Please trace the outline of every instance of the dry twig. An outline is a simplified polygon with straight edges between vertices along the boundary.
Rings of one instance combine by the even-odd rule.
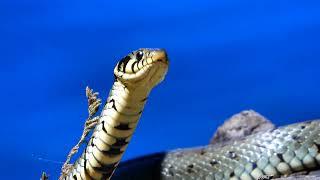
[[[98,96],[98,92],[95,92],[87,86],[86,89],[86,95],[88,102],[88,112],[89,114],[84,126],[84,129],[80,139],[78,143],[72,148],[67,157],[67,159],[63,165],[61,174],[59,178],[61,180],[72,170],[73,164],[70,163],[72,156],[77,153],[80,146],[82,144],[89,133],[96,125],[98,122],[100,117],[99,116],[93,117],[97,112],[98,111],[101,104],[101,99],[96,96]]]

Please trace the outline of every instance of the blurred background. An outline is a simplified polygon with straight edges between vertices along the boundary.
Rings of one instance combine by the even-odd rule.
[[[1,122],[0,159],[0,179],[38,179],[42,171],[49,172],[51,179],[57,179],[62,163],[70,149],[75,145],[81,135],[84,122],[87,116],[87,103],[84,89],[88,85],[100,94],[104,101],[113,82],[113,69],[117,61],[131,51],[143,47],[160,47],[167,49],[171,63],[169,72],[164,82],[152,92],[139,125],[124,157],[125,160],[151,153],[183,147],[206,145],[219,124],[232,115],[246,109],[253,109],[270,119],[277,125],[282,125],[320,117],[320,34],[320,1],[239,0],[177,1],[107,1],[61,0],[49,1],[39,0],[25,1],[0,1],[0,42]]]

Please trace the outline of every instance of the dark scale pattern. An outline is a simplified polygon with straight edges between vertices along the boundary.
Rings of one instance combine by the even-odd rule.
[[[112,103],[112,107],[115,111],[119,112],[118,111],[115,105],[115,101],[116,100],[112,99],[108,102],[111,103]]]
[[[93,168],[99,172],[104,173],[110,173],[110,171],[112,171],[117,165],[117,163],[112,163],[114,164],[109,164],[103,165],[100,167],[95,167]]]
[[[116,139],[116,141],[113,145],[112,143],[112,146],[123,146],[127,144],[129,143],[125,141],[127,140],[126,139],[130,137],[131,135],[129,137],[121,138],[115,137],[108,133],[104,126],[105,122],[104,124],[104,121],[101,122],[102,126],[102,130],[107,134],[112,137]]]
[[[122,130],[128,130],[133,129],[129,127],[129,124],[125,124],[121,123],[119,125],[114,127],[115,129]]]
[[[119,138],[115,140],[117,141],[113,144],[111,145],[114,147],[118,147],[123,146],[128,144],[128,143],[125,138],[120,138],[122,139]]]
[[[109,150],[103,150],[100,152],[107,156],[114,156],[122,154],[124,152],[120,149],[122,148],[116,147],[111,146]]]
[[[120,60],[117,68],[119,72],[120,71],[125,72],[126,67],[131,58],[130,56],[125,56],[124,58]]]
[[[214,160],[212,160],[209,162],[211,166],[213,166],[217,164],[218,164],[218,162]]]
[[[132,72],[135,73],[134,65],[135,66],[136,66],[138,62],[136,61],[132,63],[131,68]]]

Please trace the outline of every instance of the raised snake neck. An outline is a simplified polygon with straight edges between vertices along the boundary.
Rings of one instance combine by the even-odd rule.
[[[161,153],[129,161],[121,164],[116,173],[114,178],[115,180],[134,179],[145,180],[149,179],[158,180],[184,179],[215,180],[229,179],[236,180],[240,179],[245,180],[258,179],[266,175],[274,177],[284,176],[301,171],[308,171],[320,168],[320,119],[312,121],[294,124],[283,127],[273,130],[248,136],[239,141],[231,142],[221,147],[216,145],[212,145],[196,148],[175,150],[167,153]]]
[[[164,77],[167,71],[168,63],[166,52],[160,49],[140,49],[131,53],[119,61],[114,70],[115,80],[105,105],[100,115],[99,120],[87,145],[81,156],[74,164],[70,172],[63,179],[81,179],[85,180],[98,179],[110,179],[120,160],[123,154],[126,149],[140,117],[148,96],[152,88],[158,84]]]

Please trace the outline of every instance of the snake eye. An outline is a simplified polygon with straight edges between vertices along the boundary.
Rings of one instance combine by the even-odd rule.
[[[140,61],[141,60],[143,56],[143,52],[142,51],[138,51],[136,55],[136,56],[137,61]]]

